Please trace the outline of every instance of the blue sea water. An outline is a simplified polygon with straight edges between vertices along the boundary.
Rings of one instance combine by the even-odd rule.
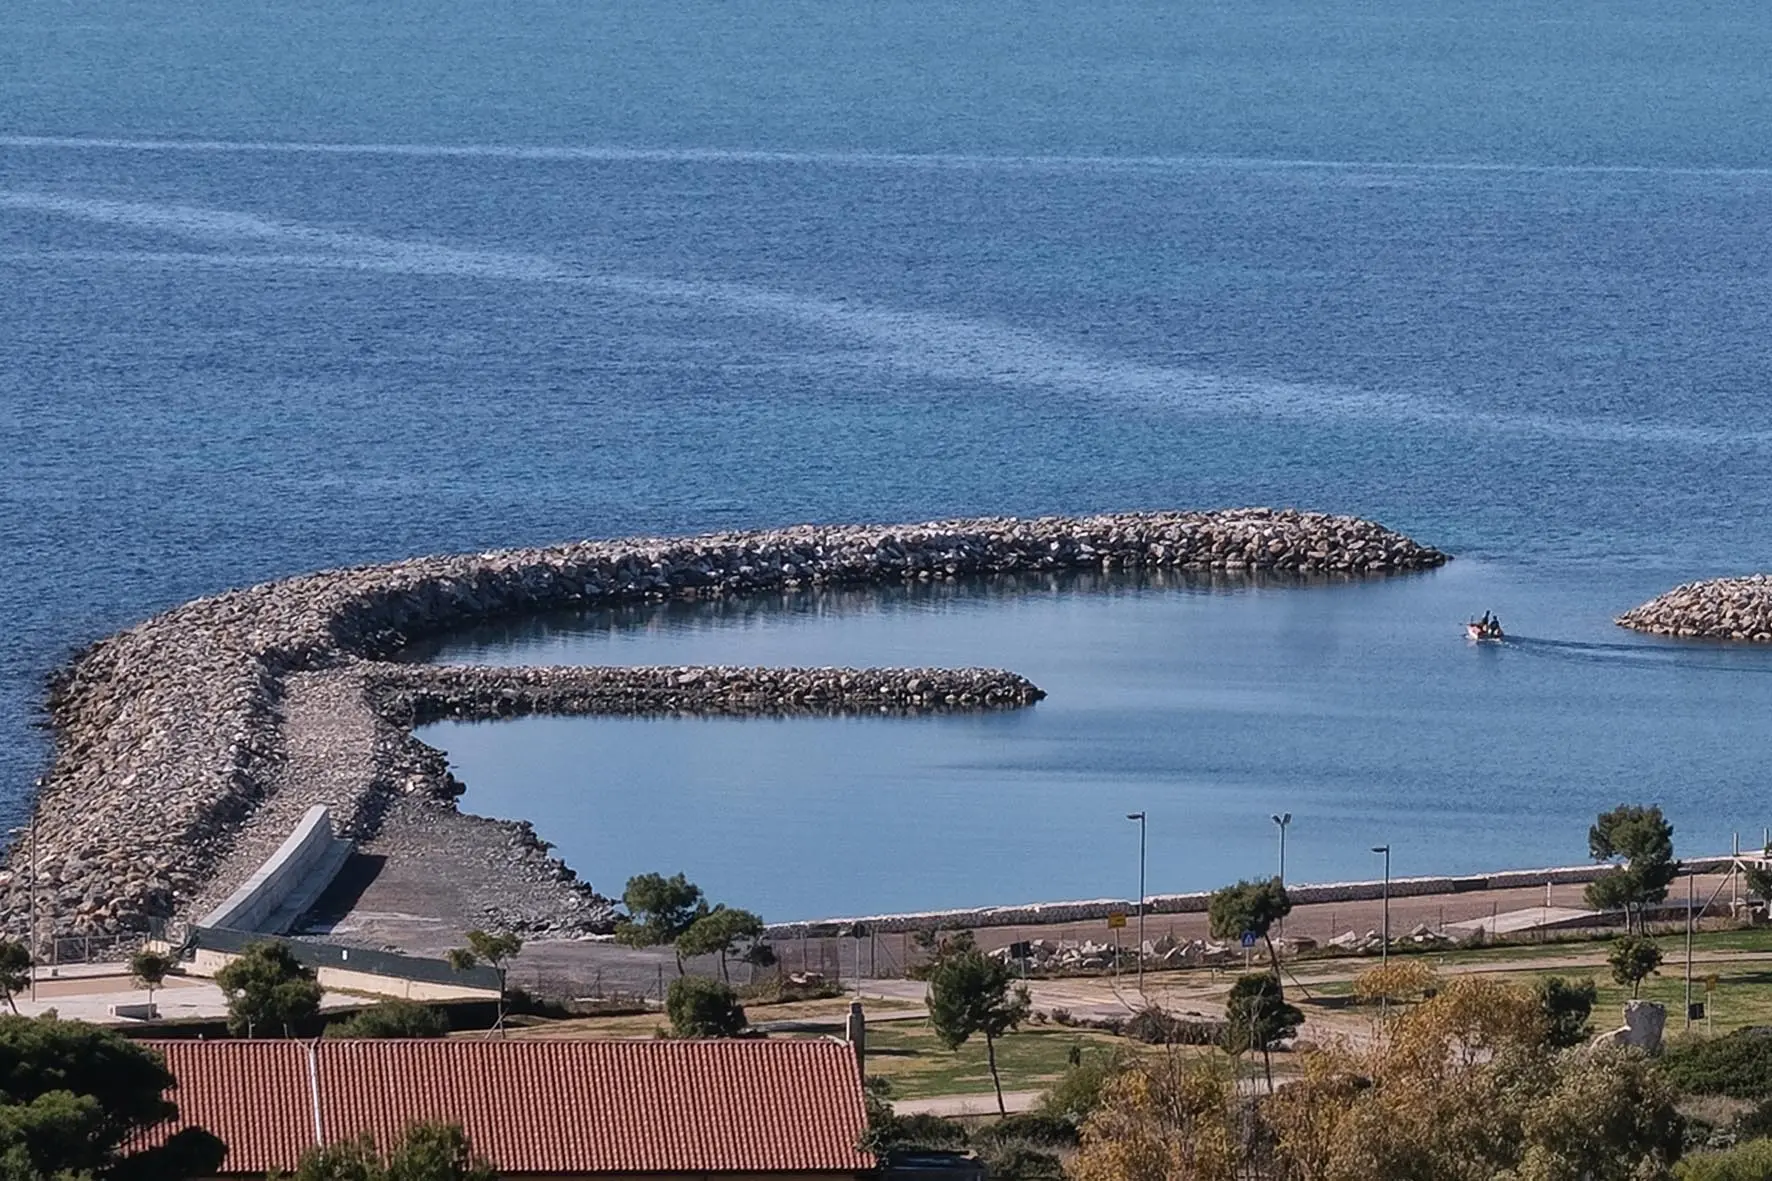
[[[1750,4],[1496,3],[1450,13],[1397,2],[1025,4],[1006,10],[785,2],[663,8],[578,3],[318,3],[269,9],[14,0],[0,16],[0,716],[0,781],[14,818],[47,750],[31,724],[42,677],[75,646],[198,593],[332,564],[574,537],[836,520],[1279,502],[1369,515],[1461,556],[1440,575],[1373,588],[1215,596],[1169,589],[796,611],[729,620],[586,621],[569,657],[990,660],[1034,675],[1054,696],[1024,716],[930,723],[538,723],[450,736],[474,808],[530,816],[600,886],[663,858],[777,914],[1126,890],[1111,824],[1098,859],[1079,854],[1081,818],[1137,797],[1172,834],[1158,888],[1186,888],[1265,868],[1273,808],[1301,814],[1293,851],[1307,877],[1354,871],[1346,852],[1393,833],[1419,869],[1580,857],[1585,813],[1614,798],[1659,798],[1697,846],[1756,828],[1772,657],[1633,640],[1609,616],[1684,579],[1771,568],[1772,148],[1761,129],[1772,99],[1772,11]],[[1475,655],[1454,634],[1462,615],[1491,607],[1538,644]],[[837,831],[875,829],[893,861],[807,855]]]

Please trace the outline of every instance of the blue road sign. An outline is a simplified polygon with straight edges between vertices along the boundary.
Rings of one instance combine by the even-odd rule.
[[[1244,931],[1241,936],[1241,946],[1245,948],[1251,948],[1258,942],[1258,935],[1252,931]]]

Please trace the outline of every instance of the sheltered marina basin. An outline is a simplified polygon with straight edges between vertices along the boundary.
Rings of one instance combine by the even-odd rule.
[[[505,716],[525,700],[552,711],[634,714],[727,708],[737,713],[953,708],[1012,708],[1037,700],[1038,690],[1013,673],[996,670],[899,670],[843,673],[814,693],[784,670],[739,670],[744,689],[734,700],[732,676],[654,669],[646,687],[621,686],[594,670],[541,674],[500,670],[469,674],[449,688],[446,674],[388,662],[408,641],[491,618],[604,603],[734,595],[775,588],[882,585],[1023,571],[1136,568],[1265,572],[1297,578],[1374,576],[1441,566],[1448,556],[1367,520],[1290,510],[1242,509],[1033,519],[994,518],[889,526],[816,526],[674,539],[642,538],[413,560],[313,574],[199,599],[94,644],[54,678],[48,702],[57,758],[38,801],[35,870],[21,844],[8,854],[7,925],[16,934],[29,929],[29,883],[44,885],[37,918],[53,930],[75,934],[143,931],[153,919],[200,912],[229,895],[290,832],[307,808],[324,803],[347,837],[373,833],[396,800],[449,801],[458,791],[440,753],[413,739],[409,727],[421,715]],[[521,823],[481,822],[486,858],[515,867],[501,897],[478,899],[484,921],[519,929],[606,925],[610,910]],[[602,677],[597,691],[536,697],[538,685]]]

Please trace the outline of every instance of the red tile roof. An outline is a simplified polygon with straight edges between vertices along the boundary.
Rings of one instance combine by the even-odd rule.
[[[386,1146],[414,1121],[439,1120],[462,1125],[476,1151],[505,1173],[680,1172],[857,1172],[873,1165],[854,1145],[865,1124],[865,1107],[852,1050],[838,1041],[611,1041],[442,1040],[212,1041],[154,1042],[179,1084],[169,1095],[181,1108],[178,1120],[155,1131],[154,1142],[184,1126],[204,1126],[230,1145],[223,1172],[233,1174],[293,1169],[301,1152],[316,1143],[315,1096],[323,1141],[338,1142],[368,1131]]]
[[[172,1041],[148,1043],[164,1055],[177,1084],[167,1095],[179,1108],[179,1118],[152,1133],[140,1147],[159,1143],[170,1134],[188,1126],[203,1126],[221,1137],[230,1145],[224,1168],[231,1172],[265,1172],[275,1168],[290,1170],[292,1162],[315,1143],[309,1045],[293,1041]]]

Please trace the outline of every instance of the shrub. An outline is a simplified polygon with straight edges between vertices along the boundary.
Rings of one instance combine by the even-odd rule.
[[[1065,1072],[1043,1095],[1034,1110],[1041,1116],[1066,1123],[1074,1128],[1081,1125],[1099,1106],[1105,1084],[1124,1069],[1130,1060],[1128,1051],[1117,1051],[1110,1054],[1094,1054],[1069,1065]]]
[[[978,1129],[972,1133],[972,1145],[979,1148],[1020,1144],[1042,1148],[1074,1148],[1079,1142],[1077,1125],[1068,1119],[1040,1110],[1007,1115]]]
[[[968,1138],[964,1126],[953,1120],[925,1113],[894,1117],[899,1148],[960,1149],[966,1148]]]
[[[1680,1042],[1670,1045],[1664,1054],[1663,1067],[1667,1078],[1678,1089],[1689,1093],[1755,1100],[1772,1098],[1772,1037],[1761,1031],[1739,1030],[1720,1037]]]
[[[1745,1140],[1767,1137],[1772,1137],[1772,1098],[1761,1102],[1741,1114],[1733,1121],[1730,1130],[1738,1139]]]
[[[1387,1000],[1392,1003],[1420,1002],[1433,995],[1438,980],[1432,965],[1416,960],[1397,959],[1363,971],[1353,980],[1353,994],[1359,1000],[1368,1004]]]
[[[858,1148],[882,1156],[895,1152],[926,1150],[964,1150],[968,1144],[967,1129],[955,1121],[929,1114],[895,1115],[888,1100],[889,1087],[875,1085],[877,1080],[869,1079],[867,1100],[868,1126],[861,1135]]]
[[[673,981],[668,991],[666,1010],[674,1034],[679,1037],[731,1037],[741,1033],[748,1024],[745,1012],[731,988],[720,981],[691,976],[681,976]]]
[[[1765,1181],[1772,1176],[1772,1140],[1761,1139],[1750,1141],[1723,1152],[1699,1154],[1687,1157],[1675,1167],[1675,1177],[1680,1181]]]
[[[1062,1163],[1057,1155],[1021,1143],[981,1150],[980,1156],[988,1171],[988,1176],[1003,1181],[1063,1181],[1065,1175]]]
[[[1596,984],[1591,977],[1573,980],[1558,976],[1540,978],[1534,989],[1545,1019],[1546,1043],[1553,1048],[1562,1049],[1581,1044],[1590,1036],[1589,1018],[1597,996]]]
[[[1125,1021],[1122,1032],[1127,1038],[1147,1044],[1170,1045],[1217,1045],[1223,1038],[1224,1022],[1193,1020],[1175,1016],[1154,1005],[1149,1005]]]
[[[410,1001],[393,999],[359,1011],[348,1018],[328,1025],[323,1035],[330,1038],[441,1038],[449,1033],[449,1023],[445,1015],[437,1009]]]
[[[736,994],[744,1001],[761,1004],[785,1003],[810,1000],[831,999],[844,995],[843,988],[823,977],[805,977],[797,981],[787,975],[776,973],[739,987]]]

